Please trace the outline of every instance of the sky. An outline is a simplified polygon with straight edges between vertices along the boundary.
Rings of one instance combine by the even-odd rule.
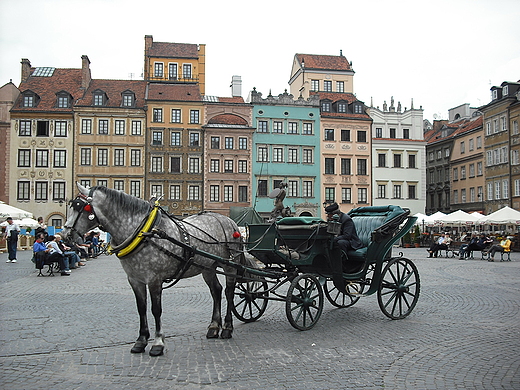
[[[503,82],[520,80],[520,0],[386,0],[272,1],[199,0],[191,2],[171,0],[138,1],[130,0],[0,0],[0,86],[10,82],[20,85],[21,58],[28,58],[33,67],[81,68],[81,55],[89,56],[92,77],[98,79],[140,79],[143,71],[145,35],[152,35],[155,42],[206,44],[206,95],[231,96],[230,82],[234,74],[242,77],[242,94],[245,99],[254,87],[265,96],[283,93],[287,88],[295,53],[331,55],[343,54],[354,65],[354,94],[367,105],[381,106],[392,97],[408,109],[413,98],[414,108],[424,108],[424,119],[447,119],[449,109],[468,102],[474,108],[490,102],[490,88]]]

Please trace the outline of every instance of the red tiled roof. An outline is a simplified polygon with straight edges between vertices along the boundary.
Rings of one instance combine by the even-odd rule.
[[[150,56],[164,57],[187,58],[191,58],[198,59],[198,44],[171,43],[161,42],[153,42],[147,54]]]
[[[351,71],[352,69],[350,64],[344,56],[321,55],[303,54],[297,53],[296,56],[301,65],[304,61],[304,69],[311,69],[332,70]]]
[[[246,126],[248,125],[246,120],[236,115],[232,114],[220,114],[222,115],[217,115],[212,118],[208,121],[208,124],[216,124],[237,125],[241,125]]]
[[[19,87],[21,94],[12,109],[13,112],[22,111],[43,111],[66,112],[71,112],[73,108],[56,108],[56,93],[63,91],[70,93],[72,97],[73,103],[83,96],[84,91],[81,87],[82,75],[82,69],[74,69],[56,68],[50,77],[31,76],[25,81],[21,82]],[[40,100],[36,107],[19,107],[23,97],[22,93],[29,90],[39,95]]]
[[[78,101],[77,106],[91,106],[93,103],[93,92],[96,90],[102,90],[107,96],[108,100],[105,107],[120,107],[122,99],[122,92],[129,90],[135,94],[135,107],[139,108],[143,108],[145,103],[144,98],[145,96],[146,82],[142,80],[95,80],[91,81],[90,85],[83,98]]]
[[[220,103],[244,103],[244,101],[242,97],[218,97]]]
[[[356,101],[359,101],[355,95],[351,93],[326,92],[310,92],[311,95],[318,94],[321,101],[322,100],[327,99],[332,101],[333,103],[342,100],[347,101],[349,105],[350,104]]]
[[[202,102],[202,97],[200,93],[198,85],[188,84],[173,84],[153,83],[149,83],[146,99],[148,100],[167,101],[183,101]]]
[[[336,118],[345,118],[358,119],[371,120],[370,116],[366,114],[362,114],[342,113],[326,112],[322,112],[319,114],[323,117]]]

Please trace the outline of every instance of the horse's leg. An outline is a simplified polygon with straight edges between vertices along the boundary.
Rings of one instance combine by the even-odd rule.
[[[147,320],[147,297],[146,286],[144,283],[128,278],[128,280],[134,292],[136,299],[137,307],[140,319],[140,325],[139,336],[131,350],[132,353],[143,353],[147,345],[150,335]]]
[[[213,309],[212,320],[208,328],[208,331],[206,337],[209,338],[218,338],[221,327],[222,322],[221,315],[221,307],[222,287],[217,277],[215,272],[204,272],[203,277],[210,290],[213,300]]]
[[[151,303],[152,313],[154,317],[155,321],[155,338],[149,353],[150,356],[158,356],[163,355],[164,349],[164,335],[162,331],[161,319],[162,311],[162,282],[154,282],[149,284],[149,288],[151,299]]]
[[[221,334],[221,339],[227,339],[232,337],[233,327],[232,318],[232,308],[234,304],[234,293],[236,281],[235,277],[231,277],[227,276],[226,279],[225,295],[227,303],[226,314],[224,319],[224,323]]]

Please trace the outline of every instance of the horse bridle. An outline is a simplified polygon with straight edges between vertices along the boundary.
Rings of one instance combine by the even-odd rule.
[[[64,227],[69,229],[77,234],[81,237],[81,234],[75,227],[76,224],[83,212],[89,212],[88,219],[92,221],[96,220],[98,226],[103,230],[102,226],[94,211],[93,207],[91,203],[92,201],[93,189],[90,189],[88,196],[81,193],[75,198],[70,201],[70,206],[78,213],[71,227],[66,225]]]

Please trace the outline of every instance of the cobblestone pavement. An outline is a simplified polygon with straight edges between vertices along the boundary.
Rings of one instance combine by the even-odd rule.
[[[425,249],[394,249],[394,255],[401,251],[418,266],[422,284],[421,296],[413,313],[407,319],[395,321],[387,319],[379,309],[376,296],[364,297],[353,307],[338,310],[327,302],[319,323],[311,330],[303,332],[293,329],[285,316],[284,302],[270,302],[265,314],[256,323],[244,324],[235,320],[234,338],[227,340],[206,340],[205,333],[210,320],[211,302],[209,292],[200,277],[182,281],[163,295],[163,323],[166,334],[167,349],[164,356],[152,358],[148,354],[132,355],[130,349],[138,334],[138,320],[133,294],[118,260],[113,256],[94,259],[68,277],[37,277],[28,252],[19,252],[17,264],[6,264],[7,254],[0,254],[0,387],[7,389],[161,389],[168,388],[191,389],[458,389],[520,389],[520,253],[512,253],[512,262],[463,261],[452,258],[428,259]]]

